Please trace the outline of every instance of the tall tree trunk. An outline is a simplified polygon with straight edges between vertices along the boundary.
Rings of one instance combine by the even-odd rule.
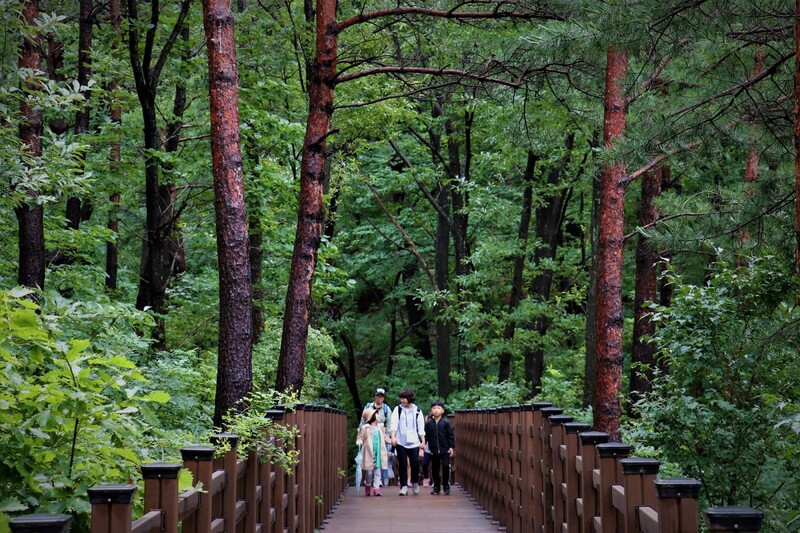
[[[286,301],[276,386],[278,390],[300,392],[303,385],[308,329],[311,312],[311,290],[324,221],[323,183],[325,174],[326,142],[333,110],[334,80],[336,74],[338,37],[336,27],[336,0],[318,0],[316,14],[317,31],[316,44],[316,54],[312,68],[309,92],[309,113],[301,160],[300,195],[297,226]]]
[[[523,291],[523,279],[526,251],[532,211],[533,180],[535,173],[535,168],[538,158],[533,152],[529,150],[526,167],[523,177],[524,188],[520,222],[518,231],[517,252],[514,260],[511,292],[509,297],[508,314],[512,315],[522,301]],[[509,347],[499,355],[498,382],[509,380],[512,358],[512,351]],[[510,345],[513,340],[516,328],[516,321],[510,319],[504,329],[503,336],[504,341]]]
[[[87,85],[91,76],[92,52],[93,0],[80,0],[79,15],[79,37],[78,60],[78,72],[77,81],[82,87]],[[90,204],[81,201],[80,197],[72,196],[67,199],[66,210],[67,227],[74,230],[78,229],[81,221],[91,213]],[[75,132],[77,136],[85,135],[89,131],[90,108],[90,94],[87,90],[84,94],[85,100],[76,113]],[[70,254],[66,259],[66,263],[71,263],[74,259]],[[77,172],[82,173],[86,158],[83,158],[81,169]]]
[[[566,211],[566,204],[571,190],[565,187],[559,192],[548,197],[546,204],[536,209],[536,240],[543,244],[535,250],[534,263],[539,266],[547,260],[553,260],[556,255]],[[540,392],[542,379],[544,372],[544,350],[541,345],[533,348],[526,348],[524,353],[525,363],[525,380],[531,395],[534,396]],[[532,280],[529,297],[546,303],[550,297],[554,273],[552,269],[546,268]],[[571,155],[574,143],[574,134],[570,133],[565,140],[566,155],[562,161],[548,173],[548,185],[552,187],[559,184],[571,161]],[[545,316],[540,316],[535,319],[533,326],[540,338],[545,337],[551,320]]]
[[[257,344],[265,330],[265,315],[263,306],[264,296],[264,291],[262,283],[263,259],[263,229],[259,217],[248,211],[250,258],[250,266],[251,280],[253,287],[252,321],[253,337],[253,345]]]
[[[635,252],[636,272],[634,307],[634,315],[630,383],[631,400],[635,402],[646,393],[652,390],[653,366],[655,362],[655,344],[650,340],[643,339],[643,337],[652,337],[655,331],[655,327],[645,306],[657,300],[657,268],[658,254],[647,237],[639,235]],[[662,176],[664,171],[662,167],[655,171],[643,174],[638,222],[639,226],[646,227],[655,223],[659,215],[655,200],[661,193]]]
[[[589,281],[586,299],[586,321],[585,340],[586,352],[584,370],[583,407],[589,407],[593,405],[596,386],[596,372],[597,364],[596,341],[597,277],[597,245],[599,218],[600,176],[593,176],[592,183],[589,236],[590,261],[589,272]]]
[[[435,279],[438,291],[447,291],[449,284],[449,262],[450,224],[448,219],[450,207],[449,196],[449,185],[440,183],[437,196],[437,200],[445,213],[438,214],[437,219],[435,250]],[[451,327],[450,320],[444,317],[447,310],[446,305],[441,302],[441,298],[437,298],[436,311],[436,323],[437,381],[437,388],[439,396],[446,398],[450,392],[450,383]]]
[[[342,333],[341,338],[345,346],[348,356],[347,365],[338,355],[333,358],[343,376],[354,403],[354,410],[357,418],[360,417],[364,403],[361,402],[357,381],[356,361],[354,349],[351,339],[346,334]]]
[[[63,58],[64,44],[51,33],[46,36],[47,42],[47,52],[45,56],[46,71],[50,80],[59,82],[64,81],[65,77],[63,73]],[[68,129],[68,125],[67,121],[60,117],[55,117],[48,120],[48,126],[54,134],[59,135],[65,133]]]
[[[621,391],[623,361],[622,342],[623,318],[621,284],[622,278],[624,231],[624,208],[626,168],[623,162],[607,163],[602,173],[600,193],[597,272],[596,343],[597,364],[594,406],[594,429],[609,433],[612,441],[619,441],[621,407],[618,395]],[[626,99],[624,86],[628,62],[627,52],[617,48],[610,48],[607,53],[607,63],[605,88],[604,145],[610,148],[626,129]]]
[[[119,192],[114,191],[110,196],[109,200],[111,204],[107,226],[114,236],[106,245],[106,275],[105,284],[107,289],[112,291],[117,289],[119,221],[118,217],[120,198]],[[115,98],[112,102],[110,109],[110,119],[116,130],[111,141],[109,157],[110,163],[110,169],[113,175],[118,171],[121,160],[121,136],[119,130],[122,114],[122,107],[119,101]],[[113,55],[117,51],[122,37],[121,22],[120,0],[110,0],[109,4],[110,16],[110,21],[114,35],[111,45]],[[109,85],[109,93],[113,96],[119,86],[119,80],[115,75]]]
[[[757,144],[753,143],[749,146],[745,165],[744,178],[745,184],[754,184],[758,179],[759,172],[758,168],[759,164],[759,150]],[[754,57],[754,65],[752,73],[752,77],[760,76],[764,71],[763,62],[765,55],[760,45],[756,45],[756,49]],[[747,246],[750,240],[750,233],[747,227],[741,229],[739,236],[740,242],[743,247]],[[740,255],[737,259],[737,266],[743,266],[745,262],[745,258]],[[754,190],[746,190],[748,196],[752,194]]]
[[[250,276],[249,246],[239,126],[238,75],[235,44],[234,19],[230,0],[203,0],[204,24],[208,54],[212,164],[219,276],[219,303],[220,307],[217,380],[214,420],[215,426],[222,427],[224,415],[240,406],[240,402],[252,389],[251,353],[252,343],[252,288]]]
[[[136,303],[138,310],[148,307],[154,312],[156,324],[153,335],[155,349],[166,348],[164,321],[166,285],[162,275],[163,258],[166,233],[160,208],[159,189],[159,162],[154,153],[162,148],[158,129],[156,103],[158,81],[163,67],[186,18],[191,0],[182,0],[179,14],[169,35],[159,54],[154,58],[154,42],[160,14],[158,2],[152,2],[148,30],[145,37],[144,54],[140,56],[137,0],[127,0],[128,32],[128,48],[138,97],[142,111],[144,147],[146,152],[145,163],[145,201],[146,209],[145,238],[143,242],[139,286]]]
[[[178,218],[179,211],[176,207],[177,191],[171,175],[171,166],[165,165],[164,169],[167,183],[159,185],[162,218],[165,236],[165,247],[162,277],[166,285],[173,276],[187,271],[186,257],[180,225]],[[187,90],[182,76],[176,83],[172,117],[167,121],[164,136],[164,152],[176,154],[180,146],[183,118],[186,108],[186,98]],[[185,48],[182,54],[182,61],[185,66],[190,60],[188,46],[190,35],[190,29],[188,23],[184,23],[181,29],[181,38],[184,43]]]
[[[405,303],[406,315],[408,319],[409,334],[413,340],[413,344],[416,350],[424,359],[429,361],[433,359],[433,352],[428,331],[428,322],[422,302],[420,302],[418,297],[413,294],[406,294],[405,299]],[[402,271],[402,278],[404,283],[410,281],[418,271],[418,265],[416,261],[409,261],[405,265]]]
[[[795,208],[796,266],[796,275],[800,276],[800,0],[795,0],[794,33],[795,44],[794,81],[794,135],[793,135],[795,151],[795,184],[796,188],[795,201]],[[796,299],[800,304],[800,292],[799,291]]]
[[[14,210],[18,220],[19,258],[18,283],[23,286],[44,288],[45,278],[45,252],[43,207],[35,202],[36,191],[24,191],[33,201],[20,203]],[[39,14],[38,0],[25,0],[22,10],[23,23],[32,31],[24,37],[17,62],[21,69],[30,69],[37,72],[40,68],[39,38],[34,29],[36,25],[35,21]],[[38,158],[42,153],[43,118],[41,111],[27,104],[26,99],[21,98],[20,108],[23,119],[19,127],[19,136],[31,157]],[[40,87],[37,81],[23,80],[27,90],[34,91]]]

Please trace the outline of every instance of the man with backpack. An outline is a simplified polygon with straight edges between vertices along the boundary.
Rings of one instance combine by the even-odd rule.
[[[392,410],[385,402],[385,388],[377,387],[374,392],[374,400],[366,404],[364,409],[373,409],[375,410],[379,425],[383,426],[387,437],[387,451],[391,451],[392,444],[388,443],[388,438],[390,434],[392,417]],[[388,486],[389,480],[389,466],[385,465],[381,470],[382,486]],[[359,427],[367,422],[362,418]]]

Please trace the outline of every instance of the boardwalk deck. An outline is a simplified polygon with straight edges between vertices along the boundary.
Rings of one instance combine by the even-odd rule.
[[[438,533],[497,533],[497,527],[478,510],[459,485],[454,485],[450,496],[438,495],[434,496],[430,494],[431,489],[427,487],[420,487],[420,494],[400,497],[396,485],[384,488],[382,497],[364,497],[362,488],[361,494],[356,494],[354,487],[349,487],[345,496],[334,512],[329,522],[324,525],[324,533],[366,533],[374,531],[385,533],[404,533],[426,531]]]

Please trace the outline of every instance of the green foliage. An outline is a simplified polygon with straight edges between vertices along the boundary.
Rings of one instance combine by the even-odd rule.
[[[304,381],[301,401],[317,399],[329,392],[331,376],[335,370],[333,358],[336,354],[336,350],[332,340],[326,332],[313,328],[309,328]],[[281,321],[275,318],[268,317],[265,322],[265,330],[259,343],[253,347],[252,363],[253,383],[253,390],[257,392],[267,392],[275,385],[277,374],[277,364],[280,352],[281,330]]]
[[[661,351],[662,363],[670,370],[655,377],[653,391],[633,407],[640,419],[632,422],[626,434],[630,441],[656,447],[665,459],[678,464],[686,474],[703,482],[708,502],[713,505],[739,504],[767,509],[769,521],[776,525],[796,510],[800,487],[795,473],[800,460],[800,440],[797,433],[781,423],[787,413],[797,414],[800,396],[797,351],[799,309],[783,302],[785,294],[795,291],[795,283],[790,273],[771,257],[751,260],[748,266],[736,269],[718,263],[704,286],[687,285],[678,275],[671,273],[670,280],[674,288],[674,303],[670,308],[653,307],[653,318],[660,326],[654,339]]]
[[[251,393],[244,401],[244,406],[240,411],[230,413],[224,417],[226,431],[237,435],[241,438],[236,451],[244,458],[250,451],[258,451],[260,460],[278,465],[283,469],[290,472],[300,459],[299,452],[294,444],[299,436],[299,427],[281,423],[270,418],[267,412],[279,406],[292,411],[297,402],[297,395],[287,394],[270,389]],[[225,447],[221,447],[217,453],[223,453]]]
[[[135,472],[140,458],[130,447],[141,437],[149,422],[154,422],[151,405],[166,402],[170,396],[159,391],[144,392],[145,378],[128,358],[118,353],[110,354],[98,349],[88,340],[67,336],[60,328],[62,317],[43,314],[41,307],[29,298],[34,294],[29,288],[0,292],[0,354],[3,370],[0,380],[0,447],[3,451],[0,462],[0,500],[7,511],[34,509],[40,512],[68,512],[78,515],[79,529],[85,528],[89,506],[85,489],[99,481],[124,482]]]

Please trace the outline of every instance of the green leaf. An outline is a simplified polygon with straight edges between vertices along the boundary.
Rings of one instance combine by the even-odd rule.
[[[155,391],[148,394],[141,398],[144,401],[150,401],[160,403],[165,403],[169,401],[171,397],[168,393],[161,391]]]
[[[24,504],[14,497],[10,497],[0,501],[0,512],[5,513],[10,513],[24,511],[29,508]]]

